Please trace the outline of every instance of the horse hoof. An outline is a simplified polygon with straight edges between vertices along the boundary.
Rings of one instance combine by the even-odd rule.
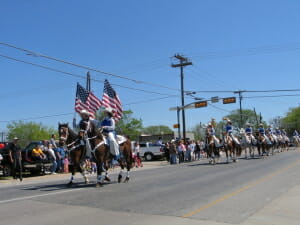
[[[118,183],[120,183],[122,179],[122,175],[119,175],[118,178]]]
[[[126,177],[126,180],[125,178],[124,183],[127,183],[129,181],[129,177]]]
[[[111,179],[107,176],[105,176],[104,180],[108,182],[111,182]]]
[[[89,180],[85,180],[85,184],[89,184]]]
[[[104,187],[103,186],[101,182],[97,182],[96,184],[96,188]]]
[[[67,185],[67,187],[72,187],[73,183],[71,180]]]

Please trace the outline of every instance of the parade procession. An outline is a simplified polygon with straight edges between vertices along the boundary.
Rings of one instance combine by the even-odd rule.
[[[300,2],[290,0],[282,1],[191,0],[111,1],[71,1],[3,0],[1,4],[0,66],[1,70],[0,107],[0,225],[84,225],[88,223],[106,225],[299,225],[300,217],[300,69],[299,65],[300,51]]]

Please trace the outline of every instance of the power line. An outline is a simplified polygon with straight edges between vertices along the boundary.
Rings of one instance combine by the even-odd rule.
[[[63,116],[69,115],[73,114],[72,115],[75,113],[65,113],[63,114],[59,114],[49,115],[37,117],[33,117],[20,119],[15,120],[1,121],[0,122],[2,123],[6,123],[16,121],[30,120],[39,119],[54,117]]]
[[[135,83],[148,85],[162,88],[172,90],[180,91],[179,89],[168,87],[163,85],[157,84],[150,82],[139,80],[134,79],[119,75],[103,71],[90,67],[67,61],[49,56],[43,54],[37,53],[33,51],[22,48],[6,43],[0,42],[0,44],[5,46],[19,50],[27,53],[30,55],[38,57],[41,57],[58,62],[70,65],[81,68],[87,70],[93,71],[99,73],[114,77],[131,81]]]
[[[5,55],[0,54],[1,57],[15,61],[30,65],[41,68],[46,69],[51,71],[60,73],[75,77],[83,79],[86,79],[86,77],[81,75],[76,74],[61,70],[46,66],[39,64],[34,63],[22,60],[12,57]],[[134,88],[112,83],[115,86],[132,90],[139,91],[147,93],[162,95],[172,96],[176,96],[178,97],[180,95],[173,95],[157,92],[152,91],[148,91],[143,89]],[[104,81],[92,78],[90,79],[96,82],[104,83]]]
[[[254,92],[258,93],[261,92],[259,93],[275,92],[296,92],[300,91],[300,89],[282,89],[276,90],[277,89],[273,90],[240,90],[241,93],[242,92],[251,92],[256,93]],[[233,90],[214,90],[210,91],[195,91],[193,92],[200,93],[232,93],[239,92],[240,91]]]

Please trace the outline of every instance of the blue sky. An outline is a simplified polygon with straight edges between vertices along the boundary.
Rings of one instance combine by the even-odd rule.
[[[135,0],[101,1],[93,0],[87,1],[77,0],[69,1],[55,0],[49,1],[29,0],[1,1],[0,13],[1,41],[40,53],[131,78],[158,84],[176,89],[180,88],[179,68],[171,68],[172,56],[177,53],[183,54],[191,59],[194,65],[185,68],[185,89],[191,91],[297,89],[299,85],[300,30],[298,29],[300,22],[300,1],[284,1],[202,0],[177,1],[157,0],[141,1]],[[71,121],[74,115],[74,103],[76,83],[85,84],[85,80],[17,62],[0,57],[1,79],[1,90],[0,131],[5,129],[8,121],[26,118],[51,117],[31,120],[53,127],[60,121]],[[93,78],[101,80],[107,79],[112,83],[153,92],[179,96],[150,101],[166,96],[122,88],[113,85],[126,109],[131,109],[134,113],[134,117],[142,119],[145,126],[162,124],[172,126],[176,121],[176,113],[168,108],[181,104],[179,91],[161,88],[129,81],[94,72],[90,72]],[[299,96],[275,98],[244,98],[243,108],[256,109],[267,120],[277,116],[283,116],[292,107],[297,107],[300,102]],[[238,104],[224,105],[219,102],[206,108],[186,110],[186,123],[189,129],[199,122],[206,123],[213,117],[219,120],[230,111],[238,108]],[[87,71],[79,68],[38,57],[30,56],[17,50],[0,45],[0,54],[84,76]],[[197,93],[197,97],[209,98],[213,96],[226,97],[235,96],[231,93]],[[98,97],[102,97],[103,83],[92,82],[92,89]],[[287,93],[244,93],[245,97],[265,95],[296,94],[300,92]],[[186,97],[186,104],[194,100]],[[58,114],[68,114],[61,116],[51,116]]]

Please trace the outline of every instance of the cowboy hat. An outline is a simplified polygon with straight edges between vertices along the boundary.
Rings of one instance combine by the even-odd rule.
[[[84,109],[80,111],[80,114],[85,115],[90,115],[90,113],[86,110]]]
[[[18,137],[14,137],[13,140],[19,140],[19,138]]]
[[[247,121],[246,126],[250,126],[252,125],[248,122]]]
[[[108,107],[104,109],[104,111],[109,113],[112,114],[113,113],[113,109],[109,107]]]

